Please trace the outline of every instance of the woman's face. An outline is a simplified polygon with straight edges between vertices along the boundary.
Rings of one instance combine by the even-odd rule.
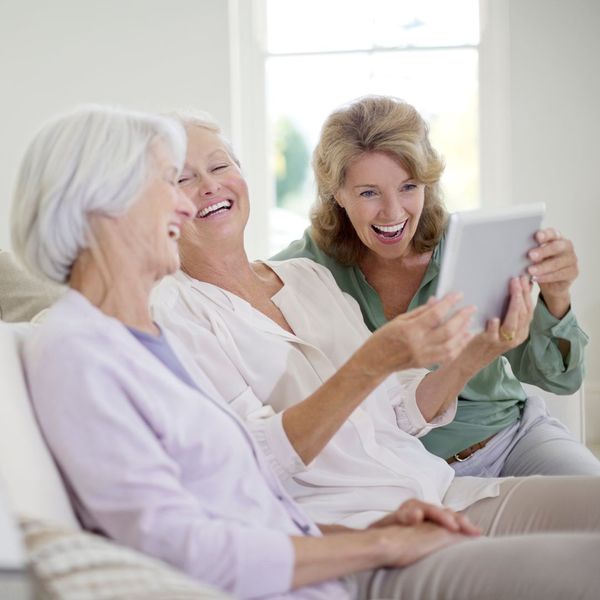
[[[178,239],[184,223],[194,215],[194,206],[178,187],[178,170],[164,142],[158,141],[151,146],[148,161],[148,178],[137,199],[126,213],[115,219],[117,229],[112,229],[113,240],[107,240],[113,247],[122,249],[121,256],[135,258],[136,263],[135,268],[147,273],[156,280],[176,271],[179,267]]]
[[[186,162],[179,178],[180,187],[195,206],[194,217],[190,225],[184,229],[182,242],[206,249],[217,247],[227,240],[243,243],[243,234],[249,215],[248,187],[239,167],[233,159],[219,136],[203,127],[191,125],[186,128],[188,139]]]
[[[424,205],[424,185],[412,179],[400,162],[387,154],[378,152],[371,152],[362,155],[347,167],[345,182],[335,195],[336,200],[345,210],[359,238],[368,249],[380,257],[386,259],[399,258],[410,253],[411,243],[416,231]]]

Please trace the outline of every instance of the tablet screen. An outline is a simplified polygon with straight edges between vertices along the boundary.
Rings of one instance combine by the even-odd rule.
[[[488,320],[494,317],[504,318],[508,300],[508,285],[511,278],[525,273],[527,266],[531,263],[526,253],[537,245],[533,236],[540,228],[545,210],[543,202],[491,210],[481,210],[453,213],[449,221],[436,296],[441,297],[449,292],[460,291],[465,295],[459,306],[474,305],[478,308],[471,321],[471,331],[475,333],[484,329]]]

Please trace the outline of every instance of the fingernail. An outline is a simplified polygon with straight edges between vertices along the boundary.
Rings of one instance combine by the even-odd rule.
[[[528,268],[529,273],[533,274],[537,272],[538,270],[538,268],[534,266],[532,266]]]
[[[537,259],[539,255],[538,252],[534,251],[531,251],[530,253],[530,257],[535,260],[536,259]]]

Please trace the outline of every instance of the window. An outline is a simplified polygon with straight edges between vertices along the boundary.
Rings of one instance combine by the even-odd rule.
[[[308,222],[308,211],[316,195],[309,161],[323,121],[333,109],[357,97],[371,93],[397,96],[413,104],[430,124],[432,143],[447,161],[443,182],[448,210],[478,207],[478,83],[477,79],[479,31],[478,0],[402,0],[302,0],[267,0],[267,46],[266,69],[267,108],[272,173],[276,183],[275,207],[271,211],[271,252],[276,251],[301,235]]]

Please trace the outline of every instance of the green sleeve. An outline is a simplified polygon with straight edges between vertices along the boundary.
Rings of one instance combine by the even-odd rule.
[[[559,394],[572,394],[581,386],[584,376],[584,351],[589,339],[579,326],[572,309],[561,319],[555,318],[548,310],[541,297],[537,303],[530,328],[529,338],[522,344],[506,354],[515,376],[522,382],[533,384],[547,391]],[[559,338],[568,341],[570,345],[569,355],[564,359],[558,347]]]

